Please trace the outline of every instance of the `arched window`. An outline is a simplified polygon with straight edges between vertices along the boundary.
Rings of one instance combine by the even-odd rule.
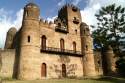
[[[58,23],[58,27],[61,27],[61,23]]]
[[[30,42],[30,36],[28,36],[28,42]]]
[[[84,29],[84,35],[86,31]]]
[[[64,64],[62,64],[62,77],[66,77],[66,65]]]
[[[76,52],[76,42],[73,42],[73,51]]]
[[[43,35],[42,38],[41,45],[42,49],[46,49],[46,36]]]
[[[41,68],[41,75],[42,77],[46,77],[47,75],[47,67],[45,63],[42,63]]]
[[[60,42],[60,47],[61,51],[64,51],[65,48],[64,43],[64,39],[61,39]]]

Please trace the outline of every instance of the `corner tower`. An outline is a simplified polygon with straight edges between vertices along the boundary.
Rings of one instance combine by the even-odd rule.
[[[14,49],[15,47],[14,46],[14,42],[13,44],[15,36],[17,31],[16,28],[13,27],[9,29],[7,33],[5,45],[4,49]]]
[[[40,50],[40,37],[38,36],[40,36],[39,32],[40,34],[39,30],[40,32],[39,23],[39,18],[40,12],[39,8],[36,4],[32,3],[28,3],[30,4],[27,4],[24,8],[23,23],[22,21],[21,33],[20,54],[19,68],[18,71],[18,79],[24,79],[29,80],[38,79],[39,76],[38,75],[39,69],[36,68],[39,68],[38,61],[39,61],[38,57]]]
[[[81,16],[80,9],[77,7],[73,5],[72,5],[67,4],[63,6],[58,13],[58,18],[67,29],[68,32],[73,34],[76,32],[74,31],[80,32],[79,25],[80,27],[81,20]]]
[[[96,76],[95,66],[94,62],[93,47],[93,42],[91,37],[89,28],[87,24],[83,23],[81,23],[80,28],[81,39],[81,43],[83,58],[83,68],[84,76]]]

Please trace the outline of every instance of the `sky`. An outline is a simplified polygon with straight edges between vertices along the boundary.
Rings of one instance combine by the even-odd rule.
[[[116,5],[123,5],[121,6],[125,7],[125,0],[0,0],[0,48],[3,48],[5,43],[6,35],[7,31],[12,27],[15,27],[18,31],[21,26],[22,22],[23,10],[24,6],[30,2],[33,2],[39,6],[41,15],[40,17],[46,20],[53,21],[54,19],[57,15],[58,11],[64,4],[69,3],[73,4],[80,8],[82,17],[82,21],[88,24],[88,25],[92,25],[96,24],[97,20],[96,21],[95,15],[99,10],[102,6],[106,6],[111,4],[116,3]]]

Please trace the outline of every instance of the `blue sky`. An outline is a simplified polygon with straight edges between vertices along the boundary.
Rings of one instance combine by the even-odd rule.
[[[41,18],[51,21],[55,20],[54,19],[57,15],[58,10],[65,4],[67,3],[71,3],[77,6],[81,9],[82,21],[86,22],[88,25],[92,25],[96,24],[97,21],[96,20],[95,16],[94,16],[102,6],[104,6],[115,3],[118,5],[121,5],[125,7],[125,0],[0,0],[0,48],[3,48],[4,46],[5,41],[6,37],[6,32],[12,27],[16,27],[17,29],[18,30],[21,26],[22,19],[23,13],[23,9],[25,5],[31,1],[32,1],[37,4],[40,8],[41,14]]]
[[[40,8],[41,10],[41,17],[45,18],[46,20],[48,17],[52,17],[56,15],[57,15],[58,9],[62,7],[61,6],[65,4],[66,3],[72,3],[76,5],[81,9],[83,9],[86,5],[86,0],[66,0],[68,1],[64,0],[1,0],[0,3],[0,8],[3,8],[7,11],[12,11],[12,15],[13,19],[15,18],[14,13],[15,13],[25,6],[27,3],[32,2],[36,3]]]

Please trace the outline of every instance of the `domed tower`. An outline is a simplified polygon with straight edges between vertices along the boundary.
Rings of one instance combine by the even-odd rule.
[[[73,5],[67,4],[65,5],[59,10],[58,14],[58,18],[61,22],[60,25],[64,26],[65,29],[66,27],[65,31],[66,29],[68,33],[75,34],[76,32],[77,31],[80,35],[80,29],[79,28],[81,21],[81,16],[80,9],[77,7]]]
[[[84,76],[95,76],[96,74],[94,61],[93,50],[93,42],[91,37],[89,28],[87,24],[83,23],[81,23],[80,28],[81,39],[81,43],[83,58],[83,68]]]
[[[4,48],[7,49],[13,49],[14,48],[14,44],[13,41],[14,43],[14,38],[16,34],[17,31],[16,28],[13,27],[8,30],[6,39],[5,46]]]
[[[107,64],[106,63],[107,70],[106,75],[112,75],[116,73],[116,63],[115,65],[116,60],[115,55],[111,46],[108,46],[108,48],[106,52],[105,53],[105,60]]]
[[[39,69],[36,68],[39,68],[38,61],[39,61],[38,57],[40,50],[40,36],[39,19],[40,11],[38,6],[37,5],[33,3],[30,3],[28,4],[24,7],[24,12],[22,25],[21,30],[21,34],[20,49],[20,59],[19,64],[18,75],[18,79],[23,79],[30,80],[36,79],[40,76],[38,76]]]

